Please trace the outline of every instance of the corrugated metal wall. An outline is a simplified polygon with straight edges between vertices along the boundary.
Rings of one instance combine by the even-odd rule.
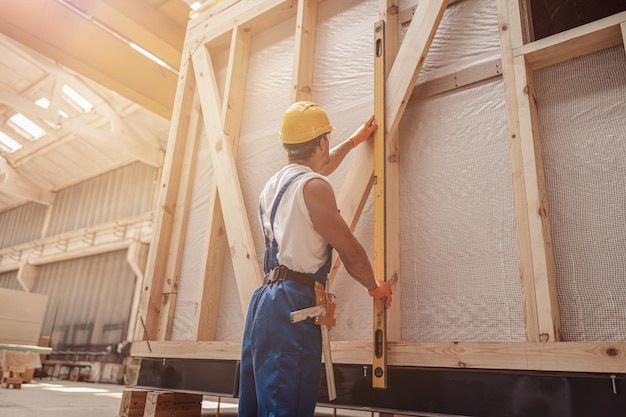
[[[126,261],[127,250],[123,250],[69,261],[40,266],[38,280],[32,292],[49,295],[49,300],[41,336],[52,336],[52,345],[55,350],[61,350],[71,345],[94,345],[115,344],[125,339],[136,276]]]
[[[42,332],[42,336],[52,336],[53,348],[58,349],[70,345],[98,345],[115,344],[125,340],[136,277],[126,260],[127,250],[108,253],[40,266],[34,292],[50,296]],[[137,162],[57,192],[46,236],[53,236],[66,232],[119,219],[143,215],[151,211],[159,173],[156,168]],[[44,225],[47,207],[32,203],[0,214],[0,247],[8,247],[40,239]],[[0,274],[0,288],[21,289],[17,279],[17,271]]]
[[[4,273],[0,274],[0,288],[8,289],[13,290],[23,290],[17,279],[18,270],[15,271],[11,271]]]
[[[36,203],[29,203],[0,214],[0,248],[5,248],[29,242],[41,238],[42,229],[46,213],[47,206]]]
[[[158,173],[156,168],[137,162],[114,171],[104,174],[58,192],[55,199],[55,203],[47,233],[50,236],[118,219],[141,215],[152,210],[153,197]]]

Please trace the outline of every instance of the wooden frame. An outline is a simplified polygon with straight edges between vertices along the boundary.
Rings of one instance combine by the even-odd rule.
[[[150,251],[140,314],[146,325],[148,341],[141,337],[133,344],[133,355],[138,357],[226,359],[239,360],[240,343],[214,341],[218,299],[226,234],[235,269],[243,311],[252,292],[260,282],[261,276],[241,196],[235,163],[237,127],[241,115],[234,112],[228,128],[224,108],[236,112],[243,100],[241,93],[226,95],[222,104],[215,83],[210,51],[231,47],[238,59],[230,57],[227,78],[245,79],[246,53],[249,37],[291,16],[297,16],[293,99],[310,98],[311,72],[317,5],[313,0],[262,0],[250,5],[248,1],[229,2],[229,7],[214,15],[208,6],[189,25],[166,159],[154,238]],[[488,62],[490,69],[483,77],[503,76],[509,139],[526,342],[508,343],[401,342],[400,302],[396,302],[391,314],[388,360],[390,365],[587,372],[626,372],[626,343],[560,342],[559,317],[547,200],[533,83],[534,70],[624,42],[626,12],[525,45],[519,0],[497,0],[501,45],[501,59]],[[183,145],[189,139],[188,120],[197,118],[201,111],[208,134],[212,162],[216,168],[217,195],[227,191],[233,198],[215,205],[211,211],[206,247],[212,260],[203,259],[205,278],[198,303],[203,306],[195,321],[194,341],[161,341],[155,337],[158,324],[166,313],[167,281],[173,278],[166,267],[180,243],[172,228],[180,205],[180,178],[183,174]],[[387,80],[387,134],[392,155],[399,153],[398,125],[413,89],[417,75],[447,4],[447,0],[424,0],[419,3],[403,44],[388,40],[388,48],[399,49]],[[342,214],[351,227],[355,226],[370,189],[372,167],[371,148],[364,148],[348,174],[338,199]],[[333,360],[338,363],[371,363],[371,342],[333,342]],[[380,0],[381,16],[395,32],[398,25],[398,2]],[[397,220],[395,212],[387,221],[394,231],[387,235],[389,245],[399,245]],[[453,69],[429,84],[434,90],[456,88],[447,82]],[[460,72],[465,84],[480,80],[476,66]],[[399,199],[398,173],[391,162],[393,190],[389,198]],[[399,270],[399,259],[387,259],[389,270]],[[201,110],[193,104],[196,90],[200,94]],[[337,272],[338,260],[333,267],[331,278]],[[208,324],[209,330],[199,330]]]

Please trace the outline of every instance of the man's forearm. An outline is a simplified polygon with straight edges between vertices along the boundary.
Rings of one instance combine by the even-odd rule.
[[[322,169],[320,173],[326,176],[330,175],[341,163],[353,147],[353,143],[349,138],[341,143],[330,150],[329,155],[329,163],[325,165]]]

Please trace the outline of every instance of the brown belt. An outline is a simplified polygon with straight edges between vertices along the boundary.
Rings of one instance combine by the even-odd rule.
[[[264,284],[270,284],[286,280],[291,280],[312,288],[314,288],[317,281],[309,276],[309,275],[291,270],[285,266],[280,265],[269,272],[264,278]]]

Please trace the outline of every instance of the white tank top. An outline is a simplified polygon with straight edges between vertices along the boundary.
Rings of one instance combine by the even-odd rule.
[[[327,241],[315,230],[304,200],[303,191],[305,183],[314,178],[319,178],[331,184],[325,176],[315,173],[307,166],[296,164],[289,164],[269,179],[260,196],[259,202],[262,214],[262,226],[271,243],[272,237],[272,230],[270,224],[270,217],[273,204],[282,186],[294,175],[300,172],[305,172],[291,183],[284,194],[278,206],[274,221],[274,228],[275,238],[279,247],[278,258],[279,263],[295,271],[305,273],[315,273],[327,260]]]

